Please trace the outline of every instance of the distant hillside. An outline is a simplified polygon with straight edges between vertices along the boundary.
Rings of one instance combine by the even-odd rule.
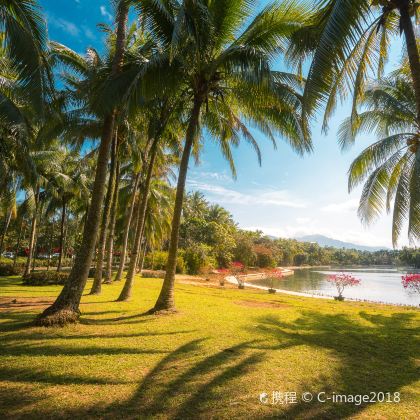
[[[306,235],[295,239],[299,241],[308,242],[315,242],[322,246],[326,246],[338,248],[353,249],[364,251],[368,251],[372,252],[382,250],[386,250],[390,248],[384,247],[376,247],[359,245],[334,239],[321,235]]]

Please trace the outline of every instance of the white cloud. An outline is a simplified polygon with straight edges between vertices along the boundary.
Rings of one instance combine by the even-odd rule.
[[[303,225],[301,224],[306,224],[312,221],[312,219],[307,217],[300,217],[296,218],[296,220],[297,223]]]
[[[63,31],[72,36],[76,37],[80,35],[80,29],[73,23],[64,19],[60,18],[58,18],[52,15],[48,15],[47,17],[47,21],[50,26],[54,27]]]
[[[106,7],[107,6],[101,5],[100,8],[100,12],[102,16],[107,18],[110,22],[111,21],[113,20],[113,16],[109,13]]]
[[[299,199],[291,196],[287,190],[279,190],[275,191],[271,190],[256,190],[248,193],[244,193],[231,189],[226,188],[222,186],[205,183],[199,181],[191,180],[188,183],[191,188],[207,193],[210,199],[214,198],[214,200],[220,203],[225,203],[245,205],[258,205],[275,206],[297,208],[302,208],[306,207],[306,203]]]
[[[329,212],[355,212],[357,209],[359,204],[359,200],[357,199],[352,199],[339,203],[332,203],[325,206],[321,208],[322,211]]]

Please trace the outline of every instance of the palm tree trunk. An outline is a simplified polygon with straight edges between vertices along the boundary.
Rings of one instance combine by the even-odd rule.
[[[11,220],[12,214],[12,210],[9,211],[4,224],[4,228],[2,234],[0,242],[0,259],[1,261],[3,251],[3,247],[6,234]]]
[[[64,325],[70,322],[76,322],[80,315],[79,307],[81,298],[88,276],[96,241],[100,220],[100,209],[104,196],[108,162],[110,147],[114,131],[115,110],[105,117],[99,150],[95,177],[88,217],[81,245],[74,265],[67,281],[56,301],[37,318],[36,324],[45,326],[56,325]],[[126,36],[126,28],[128,17],[128,7],[127,2],[123,1],[118,6],[116,45],[112,71],[113,75],[118,74],[122,66],[124,54],[124,47]]]
[[[116,281],[120,281],[122,276],[123,271],[125,266],[126,255],[127,251],[128,239],[130,231],[131,222],[135,205],[135,201],[137,189],[139,181],[140,175],[141,174],[137,173],[133,181],[132,194],[129,208],[128,213],[126,216],[125,223],[126,221],[123,237],[122,251],[121,253],[119,267],[115,280]]]
[[[143,189],[143,193],[141,194],[139,208],[139,217],[137,222],[135,239],[133,244],[128,271],[123,289],[117,301],[127,301],[131,296],[134,279],[140,248],[145,219],[148,200],[150,186],[154,168],[155,160],[157,152],[159,140],[158,135],[153,141],[150,151],[150,156],[147,169],[147,173]]]
[[[161,291],[154,307],[150,312],[165,311],[175,311],[174,294],[174,287],[179,236],[179,232],[186,180],[189,159],[194,141],[198,130],[200,113],[202,101],[196,98],[194,101],[194,105],[186,133],[186,139],[180,165],[177,186],[173,217],[166,272]]]
[[[116,136],[114,136],[112,142],[111,160],[110,171],[106,196],[102,214],[102,224],[98,244],[98,248],[94,281],[90,293],[92,295],[98,295],[101,293],[101,289],[103,273],[103,265],[105,254],[106,240],[109,222],[111,203],[113,194],[115,175],[115,156]]]
[[[31,229],[29,245],[29,251],[27,259],[23,276],[27,276],[29,274],[32,262],[33,256],[34,248],[36,233],[37,221],[37,217],[39,202],[39,196],[40,188],[38,184],[36,188],[35,199],[35,209],[31,224]]]
[[[66,202],[64,198],[63,197],[62,204],[62,213],[61,217],[60,234],[60,251],[58,264],[57,268],[57,272],[61,271],[63,253],[64,251],[64,232],[66,216]]]
[[[112,265],[113,261],[114,241],[114,237],[116,221],[118,202],[119,191],[120,169],[120,163],[117,157],[117,160],[115,174],[115,182],[112,202],[108,237],[106,249],[107,249],[107,255],[106,266],[105,279],[104,283],[108,284],[112,282]]]
[[[404,33],[410,67],[415,93],[417,113],[417,120],[420,126],[420,61],[419,52],[417,47],[416,38],[410,14],[410,4],[409,0],[400,0],[398,5],[400,13],[400,22],[401,28]]]
[[[21,220],[18,237],[16,245],[14,258],[13,261],[13,267],[15,268],[16,266],[18,253],[19,251],[21,240],[23,229],[23,227],[24,221],[22,216]]]
[[[147,249],[147,241],[144,241],[143,248],[142,246],[142,251],[141,255],[140,260],[137,267],[137,272],[141,273],[143,269],[144,263],[145,258]],[[144,234],[144,230],[146,229],[143,229],[142,238],[142,242],[143,240],[145,235]],[[144,225],[145,227],[145,224]]]
[[[51,257],[53,245],[54,231],[54,220],[53,218],[51,225],[50,237],[48,249],[48,259],[47,270],[48,272],[50,267],[51,261]]]

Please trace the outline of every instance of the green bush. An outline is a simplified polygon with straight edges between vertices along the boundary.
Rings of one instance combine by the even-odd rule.
[[[20,267],[13,267],[13,265],[11,264],[0,264],[0,276],[11,276],[18,275],[22,273],[22,268]]]
[[[193,275],[205,272],[210,270],[216,267],[216,263],[215,259],[211,255],[211,247],[203,244],[198,244],[197,246],[191,247],[186,249],[184,253],[184,257],[187,273]]]
[[[69,273],[60,272],[54,271],[35,271],[22,278],[24,284],[28,286],[33,286],[54,285],[62,285],[68,280]]]
[[[144,263],[144,267],[151,270],[165,270],[166,268],[168,253],[167,251],[156,251],[146,255]],[[177,258],[177,263],[176,272],[180,274],[184,273],[185,269],[185,263],[182,254],[180,253]]]

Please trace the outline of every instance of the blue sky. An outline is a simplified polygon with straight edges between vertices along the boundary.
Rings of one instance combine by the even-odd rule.
[[[244,143],[234,152],[237,169],[237,181],[233,180],[216,144],[210,139],[206,142],[199,166],[191,164],[188,182],[188,189],[202,191],[209,201],[219,203],[231,211],[240,227],[254,230],[259,229],[268,234],[285,237],[294,237],[309,234],[322,234],[338,239],[360,244],[391,247],[391,218],[385,215],[369,227],[363,226],[357,216],[357,207],[360,189],[348,194],[347,189],[347,171],[351,161],[374,139],[367,136],[361,137],[352,149],[342,153],[337,144],[336,135],[339,124],[348,114],[348,108],[345,104],[338,108],[331,122],[328,135],[321,134],[320,124],[315,123],[312,128],[314,147],[314,153],[299,158],[280,138],[276,151],[265,137],[255,133],[260,142],[263,156],[262,167],[259,167],[254,150]],[[112,24],[112,8],[110,0],[41,0],[48,22],[50,39],[63,43],[82,54],[88,46],[100,47],[104,36],[95,25],[100,22]],[[400,58],[402,43],[398,38],[393,41],[391,58],[388,68],[393,68]],[[403,237],[401,245],[407,244]]]

